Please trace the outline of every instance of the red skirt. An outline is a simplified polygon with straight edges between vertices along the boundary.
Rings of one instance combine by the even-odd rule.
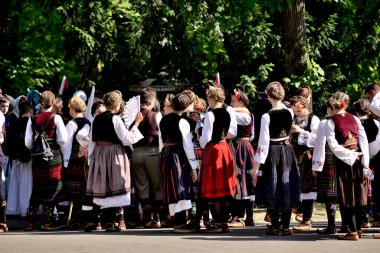
[[[215,198],[229,196],[235,196],[237,188],[236,183],[236,178],[234,174],[233,159],[228,143],[225,141],[215,143],[208,143],[205,148],[203,152],[201,175],[201,198]]]

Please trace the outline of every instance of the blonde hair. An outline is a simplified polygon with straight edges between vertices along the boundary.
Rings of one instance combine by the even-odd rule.
[[[114,111],[121,105],[123,101],[122,97],[122,93],[118,90],[117,90],[104,94],[103,98],[104,104],[106,107],[108,111]]]
[[[333,107],[333,109],[341,109],[348,106],[348,105],[350,101],[349,97],[346,93],[338,91],[339,92],[334,93],[334,95],[329,98],[329,102]]]
[[[276,81],[269,83],[267,87],[266,88],[266,92],[269,97],[276,100],[283,100],[285,96],[285,92],[283,87],[280,82]]]
[[[207,96],[217,102],[219,102],[223,103],[225,99],[225,95],[224,90],[220,89],[222,88],[214,87],[210,86],[207,93]]]
[[[78,96],[75,96],[71,98],[69,104],[69,108],[70,108],[76,112],[78,113],[85,112],[86,110],[86,105],[84,101]]]
[[[41,95],[39,99],[41,105],[44,109],[48,109],[53,106],[53,105],[55,101],[55,95],[50,91],[44,91]]]

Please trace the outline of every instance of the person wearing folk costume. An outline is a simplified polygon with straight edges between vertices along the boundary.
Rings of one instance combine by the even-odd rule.
[[[12,140],[12,144],[16,147],[15,152],[15,158],[10,178],[7,210],[7,214],[14,215],[20,215],[24,218],[26,216],[32,191],[32,165],[30,151],[25,145],[25,136],[26,128],[29,118],[33,116],[33,110],[29,102],[24,101],[19,104],[20,117],[16,121],[14,125],[14,130],[15,134]]]
[[[372,182],[372,199],[374,203],[372,207],[373,207],[373,220],[372,225],[375,227],[380,227],[380,163],[380,101],[380,84],[376,83],[371,83],[366,87],[365,92],[366,97],[370,100],[369,109],[372,113],[372,117],[369,123],[371,123],[370,132],[368,135],[369,149],[371,160],[371,166],[370,166],[374,173],[374,178]]]
[[[353,103],[353,111],[358,118],[361,122],[366,133],[367,137],[369,143],[373,141],[376,137],[378,130],[373,118],[375,118],[374,114],[371,113],[369,107],[370,101],[366,98],[360,98]],[[367,206],[363,206],[361,214],[361,222],[359,226],[362,228],[370,228],[371,226],[370,219],[370,215],[374,213],[372,209],[373,204],[372,195],[372,186],[370,178],[366,178],[367,182],[368,191],[367,202]],[[370,158],[370,167],[372,168],[372,163]],[[370,157],[371,159],[371,150],[370,152]]]
[[[268,228],[266,235],[292,235],[292,231],[288,229],[291,216],[291,209],[299,206],[300,202],[300,176],[294,151],[289,142],[289,136],[292,123],[292,112],[282,103],[285,93],[282,85],[278,82],[271,82],[266,89],[270,103],[272,104],[272,109],[267,113],[262,116],[259,141],[255,156],[255,163],[252,172],[255,176],[262,163],[262,171],[263,173],[258,183],[263,181],[264,187],[257,186],[256,197],[256,202],[262,204],[266,204],[271,220],[272,226]],[[280,231],[280,224],[279,219],[281,215],[281,222],[282,228]]]
[[[68,139],[62,150],[63,156],[63,161],[65,170],[63,174],[63,181],[64,193],[67,199],[73,202],[72,226],[76,225],[83,226],[83,217],[81,217],[82,205],[84,204],[86,193],[86,184],[88,171],[87,154],[82,154],[81,150],[88,145],[89,139],[88,140],[91,125],[90,121],[84,117],[86,106],[85,102],[78,96],[74,96],[69,102],[70,115],[73,119],[68,122],[66,128],[68,135]]]
[[[0,145],[0,232],[6,232],[8,231],[8,227],[6,223],[6,204],[5,194],[4,168],[5,170],[4,161],[4,156],[1,145]],[[5,120],[5,118],[1,110],[0,112],[0,144],[4,143]]]
[[[119,112],[122,101],[122,95],[120,91],[113,91],[104,95],[103,100],[107,110],[95,117],[92,126],[90,137],[89,150],[89,171],[87,183],[87,194],[93,197],[94,204],[101,206],[106,219],[106,231],[110,232],[115,231],[120,231],[120,226],[117,224],[120,219],[116,215],[120,213],[120,208],[130,204],[130,196],[131,184],[129,160],[124,150],[123,145],[133,144],[143,138],[137,127],[143,119],[141,113],[137,114],[134,125],[129,132],[125,126],[121,118],[115,114]]]
[[[38,131],[39,131],[46,125],[44,132],[51,149],[54,156],[52,160],[47,161],[42,158],[33,158],[32,161],[33,186],[32,195],[30,201],[27,217],[27,224],[25,230],[29,231],[33,230],[37,211],[40,204],[44,204],[44,223],[41,229],[48,230],[52,230],[56,229],[55,225],[54,208],[57,202],[62,198],[61,194],[62,186],[61,172],[62,168],[62,157],[60,148],[67,142],[67,133],[61,116],[53,113],[52,110],[54,104],[55,98],[54,94],[50,91],[46,91],[41,94],[40,99],[41,111],[28,121],[25,136],[25,146],[31,148],[33,143],[34,137]]]
[[[169,205],[170,216],[174,216],[174,228],[173,232],[194,232],[191,228],[187,227],[186,211],[192,208],[191,197],[192,178],[197,179],[196,170],[198,166],[196,162],[192,140],[192,135],[190,130],[190,126],[187,120],[182,118],[181,115],[192,103],[190,96],[183,92],[178,94],[173,98],[172,103],[173,112],[168,114],[163,117],[160,123],[161,134],[164,147],[161,152],[161,186],[164,203]]]
[[[233,220],[229,224],[229,226],[239,222],[246,226],[254,226],[255,224],[253,218],[253,209],[255,194],[255,190],[254,179],[251,173],[254,161],[254,151],[250,142],[253,126],[253,120],[252,115],[246,107],[249,103],[248,96],[242,91],[235,89],[233,94],[231,96],[231,107],[235,110],[237,125],[237,136],[231,140],[234,146],[236,161],[236,169],[235,174],[237,178],[237,194],[234,196],[235,200],[231,211]],[[246,213],[246,220],[243,220]]]
[[[312,154],[316,137],[316,134],[320,120],[317,116],[309,112],[307,99],[301,96],[293,96],[290,100],[294,114],[293,123],[290,134],[290,140],[296,155],[301,177],[301,196],[302,202],[301,207],[303,215],[301,224],[292,228],[296,230],[312,230],[311,220],[313,211],[313,203],[317,196],[316,188],[317,186],[316,173],[312,171]]]
[[[139,126],[139,130],[143,135],[145,137],[133,145],[133,151],[131,160],[133,181],[134,181],[136,188],[136,192],[142,206],[143,212],[144,228],[158,228],[162,226],[158,218],[159,215],[161,220],[167,216],[167,208],[163,204],[161,190],[160,156],[159,151],[159,124],[162,117],[161,113],[153,112],[152,109],[154,108],[156,99],[156,91],[152,88],[148,87],[143,89],[140,93],[141,112],[144,118]]]
[[[202,161],[202,165],[200,179],[200,186],[201,198],[211,200],[214,204],[215,211],[214,220],[214,224],[208,224],[206,227],[206,232],[213,232],[215,233],[228,232],[228,214],[226,209],[227,203],[236,193],[236,178],[234,174],[233,159],[229,145],[226,141],[227,138],[232,138],[236,136],[236,119],[232,120],[229,111],[223,103],[225,99],[225,94],[222,88],[209,86],[207,93],[207,101],[209,106],[212,110],[207,112],[204,119],[204,126],[202,130],[202,134],[199,140],[200,146],[204,149]]]
[[[336,171],[339,204],[341,209],[343,222],[349,225],[350,232],[343,236],[337,238],[341,240],[359,240],[361,233],[360,227],[361,212],[361,208],[367,204],[367,190],[366,181],[363,175],[363,167],[368,169],[369,163],[369,159],[368,142],[366,134],[362,125],[359,119],[346,111],[349,101],[348,95],[342,92],[336,92],[328,101],[333,105],[334,113],[327,122],[325,126],[325,132],[328,144],[334,155],[334,164]]]
[[[336,232],[335,218],[336,210],[337,197],[336,178],[336,173],[333,164],[333,155],[327,143],[324,129],[328,119],[324,119],[319,123],[312,160],[312,170],[317,172],[317,197],[316,201],[320,203],[325,203],[326,212],[328,221],[328,225],[326,229],[318,230],[317,229],[317,233],[322,234],[335,234]],[[334,114],[333,107],[328,101],[327,103],[327,116],[330,117]],[[344,229],[344,224],[342,224],[342,229]]]
[[[372,114],[372,118],[368,120],[368,125],[366,129],[368,136],[370,159],[371,157],[370,166],[374,173],[374,178],[372,182],[372,199],[374,203],[373,208],[373,221],[372,223],[373,227],[380,227],[380,162],[380,85],[376,83],[371,83],[366,87],[365,92],[366,97],[370,100],[369,110],[370,110]],[[373,238],[380,239],[380,235],[376,234]]]

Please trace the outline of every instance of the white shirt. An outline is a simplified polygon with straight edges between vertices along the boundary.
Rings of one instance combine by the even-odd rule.
[[[71,153],[74,133],[77,131],[78,127],[77,123],[74,120],[70,120],[66,126],[66,130],[68,135],[68,139],[66,143],[62,148],[61,150],[62,150],[64,166],[65,167],[67,168]],[[76,138],[77,142],[78,141],[81,146],[85,146],[87,145],[89,141],[90,126],[91,125],[87,124],[83,126],[83,128],[77,133]]]
[[[114,115],[112,118],[113,125],[117,136],[123,144],[124,146],[129,145],[135,144],[136,143],[140,140],[144,138],[144,137],[141,133],[136,126],[134,126],[129,130],[127,129],[122,120],[120,116]],[[91,129],[89,147],[89,157],[91,156],[94,150],[95,144],[95,143],[92,139],[92,127]]]
[[[310,130],[312,131],[306,131],[304,128],[307,126],[299,126],[301,127],[301,131],[298,136],[298,145],[303,145],[308,147],[311,148],[315,146],[315,142],[318,128],[320,121],[320,120],[317,116],[313,115],[311,119]]]
[[[261,119],[260,134],[258,143],[258,147],[255,153],[255,156],[254,160],[260,164],[264,164],[268,155],[269,150],[270,138],[269,128],[270,122],[270,118],[269,113],[265,113],[262,117]],[[283,105],[283,107],[278,109],[286,109],[290,112],[292,117],[293,117],[294,114],[292,110]],[[279,141],[288,139],[290,137],[284,137],[286,138],[275,139],[275,141]],[[275,109],[270,109],[273,110],[277,110]]]
[[[204,124],[201,137],[199,139],[200,146],[204,149],[207,143],[211,141],[212,137],[213,129],[213,125],[215,121],[215,117],[214,112],[210,111],[206,113],[203,124]],[[234,138],[236,136],[237,132],[237,125],[236,116],[235,112],[231,106],[228,106],[226,110],[229,112],[230,116],[230,123],[228,132],[226,136],[226,139]]]
[[[198,164],[196,160],[193,143],[192,140],[192,134],[190,129],[190,125],[186,119],[180,119],[179,124],[179,129],[181,133],[183,142],[183,147],[185,151],[188,160],[193,170],[197,169],[198,168]]]
[[[379,130],[375,140],[373,142],[369,143],[369,152],[371,160],[375,156],[380,152],[380,122],[378,120],[372,119]]]
[[[337,140],[335,138],[335,124],[330,118],[325,125],[325,134],[330,148],[334,155],[345,163],[349,165],[353,165],[358,156],[359,153],[352,150],[347,149],[342,146],[338,144]],[[362,154],[363,152],[362,163],[364,165],[369,165],[369,155],[368,142],[366,134],[364,129],[359,119],[355,115],[354,117],[359,127],[358,132],[359,144]]]
[[[325,160],[325,154],[326,136],[324,131],[325,127],[326,122],[327,124],[327,119],[323,119],[319,124],[317,131],[315,144],[312,159],[312,170],[315,171],[321,172],[323,169],[324,164]]]
[[[1,145],[4,141],[4,137],[5,125],[5,118],[4,114],[0,111],[0,143]]]
[[[55,113],[54,119],[54,123],[56,126],[56,143],[62,147],[67,141],[68,137],[66,129],[62,119],[60,115],[56,114]],[[32,120],[29,118],[26,129],[25,138],[25,146],[30,149],[31,147],[32,149],[33,139]]]

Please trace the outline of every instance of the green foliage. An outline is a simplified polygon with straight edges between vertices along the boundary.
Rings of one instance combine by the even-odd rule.
[[[379,14],[380,4],[378,0],[333,0],[305,1],[307,44],[305,48],[308,58],[306,71],[298,76],[285,74],[283,15],[292,4],[292,0],[267,1],[257,0],[228,1],[224,0],[170,0],[97,0],[21,1],[11,0],[9,8],[4,11],[5,19],[0,25],[0,82],[16,93],[25,93],[27,88],[52,89],[57,91],[62,75],[68,75],[70,86],[86,88],[90,80],[96,83],[98,88],[104,90],[117,88],[126,91],[128,84],[135,84],[146,78],[155,78],[190,84],[195,90],[202,89],[201,82],[214,78],[216,73],[220,72],[222,82],[228,92],[237,83],[244,84],[251,98],[271,81],[282,80],[290,97],[300,85],[307,85],[312,88],[317,113],[324,113],[323,106],[330,94],[338,90],[346,91],[354,100],[362,95],[362,91],[369,82],[380,82],[379,68],[380,54],[380,23]]]

